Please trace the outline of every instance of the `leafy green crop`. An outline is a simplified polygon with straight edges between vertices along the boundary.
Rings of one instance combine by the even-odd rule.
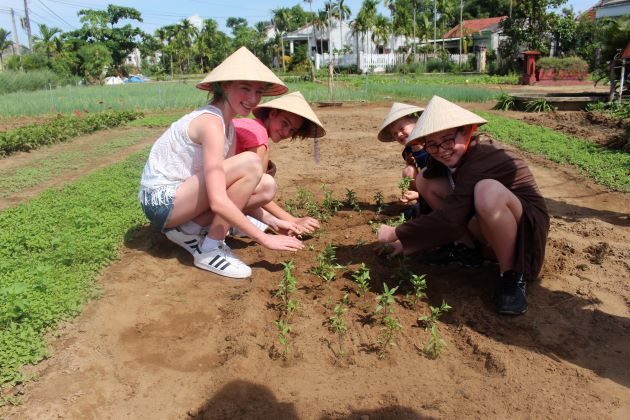
[[[39,361],[46,355],[45,332],[62,320],[79,313],[83,304],[94,295],[94,281],[99,271],[117,257],[122,240],[131,227],[144,223],[144,219],[136,198],[139,174],[148,153],[142,152],[131,156],[125,161],[94,173],[75,183],[58,190],[48,190],[28,202],[0,213],[0,290],[0,384],[21,379],[20,369],[22,365]]]
[[[45,145],[61,142],[80,135],[93,132],[97,130],[117,126],[132,120],[142,117],[142,113],[130,111],[112,111],[90,114],[83,116],[60,116],[45,124],[32,124],[12,130],[0,133],[0,158],[19,151],[29,151]]]
[[[566,135],[544,127],[532,125],[512,119],[499,116],[485,112],[478,113],[490,123],[481,127],[481,131],[489,133],[497,140],[514,145],[523,150],[539,154],[555,162],[562,164],[570,164],[582,170],[597,182],[613,189],[624,192],[630,192],[630,154],[619,151],[610,150],[590,141]]]

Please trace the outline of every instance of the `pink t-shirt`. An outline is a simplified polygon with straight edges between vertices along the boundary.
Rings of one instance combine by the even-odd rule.
[[[268,134],[262,120],[259,119],[243,118],[232,119],[234,125],[236,138],[236,146],[235,153],[238,154],[248,149],[257,147],[263,145],[268,149]]]

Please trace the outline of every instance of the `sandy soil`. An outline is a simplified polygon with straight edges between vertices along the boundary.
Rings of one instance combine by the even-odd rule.
[[[51,357],[29,370],[36,379],[15,389],[23,405],[0,408],[0,418],[23,419],[62,418],[167,418],[408,419],[431,418],[630,418],[630,239],[630,196],[609,191],[586,180],[576,172],[525,154],[546,199],[553,219],[542,276],[530,285],[530,310],[516,319],[493,314],[491,297],[497,268],[427,267],[412,261],[413,271],[429,275],[428,298],[413,308],[404,304],[404,293],[398,293],[395,314],[403,326],[396,345],[382,361],[376,356],[381,328],[372,315],[383,281],[395,285],[393,263],[376,255],[375,239],[367,222],[375,218],[373,194],[381,190],[390,205],[387,214],[397,214],[396,194],[401,165],[399,146],[377,142],[374,135],[389,106],[381,105],[342,106],[316,110],[329,133],[321,142],[321,165],[313,163],[311,141],[285,142],[272,149],[282,199],[292,198],[299,187],[312,191],[317,199],[322,200],[321,184],[328,184],[341,199],[349,187],[356,192],[363,209],[360,214],[346,209],[324,224],[320,236],[306,240],[307,249],[296,254],[267,251],[246,239],[230,239],[230,246],[254,269],[251,281],[231,281],[194,268],[191,257],[149,226],[128,233],[121,257],[99,277],[103,297],[86,305],[84,313],[51,337]],[[301,308],[293,318],[289,358],[277,358],[279,346],[274,320],[279,316],[274,292],[282,277],[281,261],[294,260]],[[419,352],[430,336],[415,319],[444,300],[453,307],[439,325],[448,347],[437,360],[430,360]],[[316,255],[330,242],[338,245],[337,258],[348,267],[327,287],[308,270],[316,264]],[[326,328],[333,306],[347,292],[352,305],[345,318],[349,329],[342,342],[346,355],[338,357],[338,338]],[[372,292],[361,300],[348,274],[363,261],[371,270]]]

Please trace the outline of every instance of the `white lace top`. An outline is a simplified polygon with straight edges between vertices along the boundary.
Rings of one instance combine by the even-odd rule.
[[[185,180],[194,174],[203,171],[202,146],[193,142],[188,135],[188,129],[191,121],[195,118],[206,113],[219,116],[223,125],[223,131],[226,131],[221,111],[212,105],[206,105],[184,116],[172,124],[153,145],[142,173],[139,200],[145,204],[157,205],[167,203],[174,198],[177,187]],[[224,140],[224,159],[233,153],[234,133],[234,125],[230,123],[228,133]]]

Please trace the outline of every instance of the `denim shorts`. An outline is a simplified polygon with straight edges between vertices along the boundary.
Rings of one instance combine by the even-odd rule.
[[[151,224],[162,231],[165,230],[164,226],[165,226],[174,206],[174,197],[167,197],[166,199],[156,200],[153,199],[154,193],[147,191],[144,194],[144,199],[141,199],[141,205],[145,215]]]

